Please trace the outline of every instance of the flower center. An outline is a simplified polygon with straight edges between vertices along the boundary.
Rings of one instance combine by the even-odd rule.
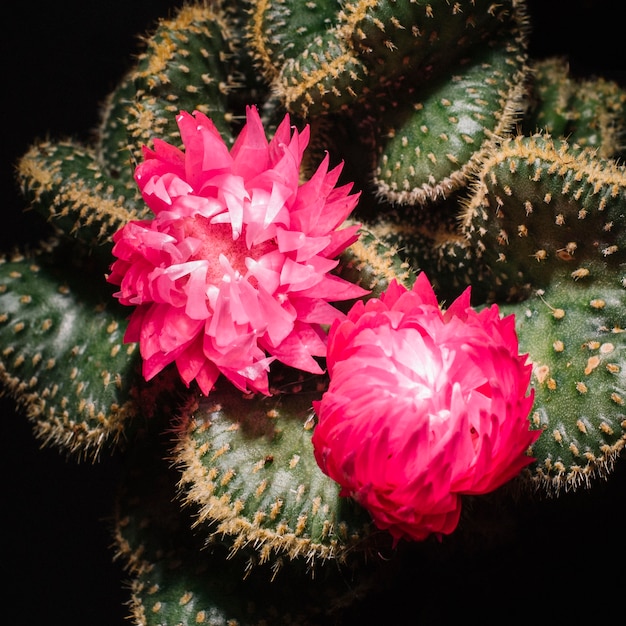
[[[209,264],[207,276],[207,282],[211,284],[217,284],[221,282],[224,272],[219,262],[220,255],[224,255],[233,269],[243,276],[247,273],[246,259],[256,260],[278,247],[272,239],[248,249],[245,240],[245,226],[243,233],[238,239],[234,240],[232,234],[232,228],[230,224],[211,224],[208,218],[197,216],[185,220],[183,227],[186,236],[196,238],[202,242],[189,260],[206,260]]]

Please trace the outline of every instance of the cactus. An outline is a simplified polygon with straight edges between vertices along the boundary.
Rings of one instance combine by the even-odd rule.
[[[128,221],[150,217],[133,180],[134,166],[155,137],[178,144],[175,113],[200,109],[211,118],[227,143],[234,143],[246,105],[257,104],[270,133],[287,111],[294,125],[310,124],[312,135],[303,177],[329,152],[331,161],[345,160],[344,178],[356,180],[362,198],[350,222],[361,224],[360,238],[340,255],[335,274],[380,296],[394,280],[410,288],[420,270],[428,273],[441,300],[449,302],[470,286],[475,307],[498,304],[504,314],[514,313],[521,347],[533,365],[531,426],[545,431],[531,450],[535,460],[514,483],[471,509],[446,547],[464,546],[489,526],[489,514],[512,497],[529,499],[594,488],[598,478],[610,478],[626,442],[624,219],[626,170],[623,164],[626,91],[609,80],[572,78],[564,58],[529,59],[528,40],[532,25],[524,2],[371,0],[310,2],[253,0],[242,3],[224,0],[186,5],[147,34],[133,65],[107,98],[93,143],[49,139],[34,144],[17,164],[25,202],[52,226],[52,236],[35,247],[6,255],[0,264],[0,381],[31,422],[38,439],[76,457],[97,460],[105,449],[123,455],[125,464],[115,518],[115,548],[132,578],[131,616],[135,624],[314,624],[353,619],[354,602],[374,590],[383,571],[397,581],[403,577],[379,555],[406,556],[354,501],[339,496],[339,487],[316,466],[310,439],[315,422],[312,407],[327,387],[327,377],[271,366],[272,395],[246,394],[221,379],[207,399],[182,385],[170,367],[147,383],[141,376],[136,345],[122,343],[129,312],[115,302],[105,276],[111,263],[112,235]],[[429,542],[407,554],[419,565],[444,552]],[[287,578],[296,595],[272,582]]]

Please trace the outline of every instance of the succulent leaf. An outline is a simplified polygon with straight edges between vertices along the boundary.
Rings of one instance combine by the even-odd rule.
[[[510,135],[520,114],[526,78],[524,31],[514,22],[509,30],[505,30],[453,70],[453,76],[430,80],[427,85],[407,85],[400,88],[396,99],[389,103],[384,97],[374,100],[377,106],[387,108],[378,115],[373,111],[373,127],[370,132],[378,144],[374,180],[379,195],[389,202],[413,205],[439,199],[466,185],[470,175],[475,172],[486,155],[495,148],[501,138]]]
[[[3,347],[0,363],[0,379],[33,423],[36,436],[46,443],[52,443],[77,456],[96,458],[104,447],[117,444],[127,425],[139,412],[132,395],[137,380],[139,356],[134,344],[124,345],[125,313],[111,297],[104,279],[94,280],[85,269],[90,259],[53,242],[28,255],[16,255],[0,262],[0,342]]]
[[[479,260],[492,271],[492,282],[497,299],[523,299],[534,289],[547,287],[556,268],[567,268],[572,275],[582,277],[587,273],[586,262],[606,260],[613,268],[624,262],[625,249],[620,225],[624,218],[624,203],[626,199],[626,169],[612,161],[600,159],[592,151],[580,149],[565,142],[552,140],[549,136],[538,135],[530,137],[520,136],[507,140],[485,160],[473,187],[473,193],[464,210],[462,227]]]
[[[184,6],[170,19],[161,19],[153,33],[143,39],[145,49],[138,55],[137,62],[106,102],[99,132],[99,152],[106,167],[122,174],[132,169],[129,163],[142,161],[141,148],[155,137],[176,142],[179,136],[175,118],[180,110],[200,110],[211,117],[225,140],[232,142],[231,113],[227,100],[229,92],[238,84],[232,59],[238,38],[223,10],[213,8],[213,3],[198,3]]]
[[[341,559],[359,546],[364,549],[367,537],[373,533],[369,516],[349,498],[339,497],[339,486],[320,471],[314,458],[311,437],[315,421],[311,402],[320,398],[324,387],[324,378],[314,377],[309,380],[284,381],[271,397],[255,395],[247,396],[230,385],[224,385],[212,391],[208,398],[201,398],[185,412],[189,417],[183,421],[175,459],[183,472],[180,487],[183,501],[198,510],[197,523],[208,536],[230,538],[233,553],[247,545],[257,549],[260,563],[283,556],[290,559],[303,558],[312,564],[330,559]]]
[[[547,133],[556,138],[564,138],[571,144],[576,144],[581,147],[595,149],[599,157],[605,158],[619,157],[624,149],[624,141],[626,137],[626,91],[615,82],[600,77],[581,80],[571,77],[567,59],[560,57],[550,57],[533,63],[528,112],[523,121],[522,133],[529,135],[539,132]]]
[[[46,141],[32,146],[20,160],[18,166],[18,179],[21,184],[26,200],[56,228],[97,250],[104,244],[110,243],[110,235],[130,219],[139,219],[148,211],[138,203],[140,195],[133,181],[132,186],[110,176],[104,171],[97,155],[92,148],[69,141],[50,142]],[[104,255],[110,254],[110,246],[106,245]]]
[[[502,314],[515,313],[521,353],[527,352],[533,365],[533,386],[535,390],[535,400],[530,420],[545,431],[532,448],[531,453],[536,459],[527,471],[534,486],[550,494],[591,485],[592,479],[608,475],[626,443],[626,275],[607,265],[593,264],[587,277],[576,280],[564,269],[556,272],[547,288],[537,291],[522,303],[501,306]]]
[[[391,240],[385,238],[386,233],[369,226],[361,226],[359,239],[342,254],[337,272],[343,278],[370,290],[370,297],[379,296],[388,286],[393,279],[410,288],[415,280],[415,272],[410,265],[398,251],[395,240]]]
[[[216,626],[262,626],[269,623],[285,626],[319,626],[330,623],[338,623],[353,610],[365,592],[378,586],[382,561],[376,558],[353,569],[335,562],[317,566],[313,576],[306,561],[279,558],[263,566],[254,563],[259,559],[253,547],[229,555],[229,548],[219,541],[207,541],[206,537],[192,529],[192,522],[177,500],[177,472],[167,461],[169,442],[153,433],[141,440],[127,453],[125,470],[121,477],[115,517],[115,546],[117,555],[131,576],[130,610],[135,623],[150,626],[209,624]]]

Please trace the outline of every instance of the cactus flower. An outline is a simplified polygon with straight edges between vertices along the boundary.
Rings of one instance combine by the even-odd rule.
[[[358,194],[350,194],[352,185],[336,186],[342,165],[329,170],[328,155],[308,182],[300,182],[300,165],[309,137],[308,125],[302,132],[292,129],[287,115],[269,142],[256,108],[247,107],[245,125],[230,151],[211,120],[199,112],[182,112],[176,117],[185,151],[156,138],[152,149],[144,148],[144,160],[135,170],[135,180],[155,218],[128,222],[114,235],[113,262],[108,280],[121,288],[115,295],[123,305],[134,306],[124,340],[139,343],[145,379],[150,379],[170,363],[174,363],[187,386],[195,380],[204,394],[208,394],[220,373],[242,390],[269,393],[267,372],[273,359],[308,372],[322,372],[316,357],[326,356],[326,326],[343,315],[330,302],[363,296],[364,290],[329,273],[337,264],[336,256],[357,239],[358,226],[339,228],[358,202]]]
[[[506,482],[533,460],[527,450],[541,432],[529,429],[528,416],[535,396],[529,388],[531,367],[519,353],[513,315],[502,318],[496,305],[478,312],[470,307],[469,287],[443,312],[425,273],[420,273],[411,291],[393,281],[380,298],[356,302],[345,319],[334,323],[329,332],[327,363],[330,379],[329,388],[314,406],[318,419],[313,436],[314,453],[321,470],[341,485],[341,496],[351,496],[369,511],[377,527],[388,530],[394,539],[422,540],[432,534],[439,536],[451,533],[459,523],[462,495],[489,493]]]

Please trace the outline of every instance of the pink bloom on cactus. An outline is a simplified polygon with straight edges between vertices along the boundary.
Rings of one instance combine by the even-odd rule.
[[[186,385],[195,379],[203,393],[207,395],[221,373],[240,389],[269,394],[267,370],[274,359],[308,372],[322,372],[315,357],[325,357],[327,337],[324,327],[343,316],[330,302],[363,296],[362,289],[329,273],[338,263],[336,256],[357,239],[358,226],[339,228],[356,205],[359,194],[350,195],[351,185],[336,186],[342,166],[329,170],[328,155],[308,182],[300,183],[300,166],[309,138],[308,125],[302,132],[292,129],[287,115],[269,143],[256,108],[247,108],[246,123],[230,151],[212,122],[204,114],[182,112],[176,117],[185,151],[156,138],[153,149],[144,148],[144,161],[136,168],[135,179],[155,219],[130,221],[113,236],[115,257],[108,280],[121,288],[115,295],[123,305],[135,306],[124,340],[139,343],[145,379],[150,379],[170,363],[174,363]]]
[[[394,282],[380,298],[356,302],[345,319],[336,321],[330,329],[327,362],[330,379],[329,388],[314,407],[319,419],[313,434],[314,453],[321,470],[341,485],[341,496],[351,496],[369,511],[376,526],[389,531],[394,539],[422,540],[432,534],[439,536],[453,532],[459,522],[462,495],[489,493],[515,476],[533,460],[528,454],[529,446],[537,440],[540,430],[530,430],[528,416],[534,400],[534,391],[528,391],[531,369],[524,356],[519,355],[514,316],[500,317],[497,305],[478,312],[470,306],[469,288],[443,312],[425,273],[420,273],[411,291]]]

